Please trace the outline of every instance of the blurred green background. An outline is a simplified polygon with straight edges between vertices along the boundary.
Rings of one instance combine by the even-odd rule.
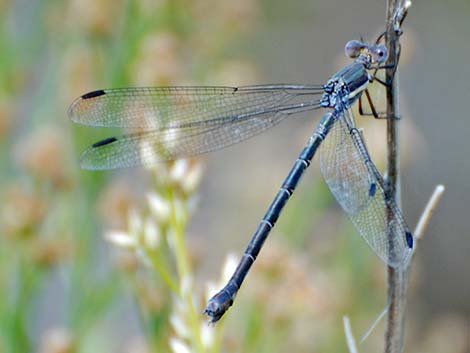
[[[0,296],[0,352],[266,352],[311,352],[346,351],[341,316],[350,315],[355,335],[360,337],[387,303],[385,268],[366,246],[331,196],[320,175],[316,161],[302,181],[227,316],[214,327],[208,327],[202,314],[210,288],[219,288],[223,270],[233,264],[232,253],[239,257],[275,192],[318,121],[319,113],[302,115],[242,144],[190,161],[161,164],[152,169],[93,172],[79,170],[79,152],[109,132],[75,126],[67,118],[67,108],[76,97],[90,90],[111,87],[199,84],[228,85],[271,83],[322,83],[347,61],[342,51],[346,41],[363,37],[372,40],[384,29],[385,1],[369,0],[346,1],[214,0],[68,0],[0,0]],[[412,228],[435,185],[442,182],[448,188],[415,257],[408,308],[406,342],[407,352],[468,352],[470,348],[470,288],[469,273],[470,229],[468,225],[470,126],[467,108],[469,94],[470,6],[468,0],[414,2],[405,23],[400,64],[403,210]],[[383,168],[385,151],[384,122],[358,118],[376,162]],[[382,350],[383,322],[360,348],[362,352]]]

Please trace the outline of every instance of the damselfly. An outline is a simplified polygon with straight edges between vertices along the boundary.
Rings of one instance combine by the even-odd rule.
[[[232,304],[235,296],[268,235],[319,147],[321,171],[331,191],[367,243],[380,258],[392,267],[400,268],[406,265],[413,250],[413,237],[396,203],[385,194],[383,178],[371,160],[361,133],[356,127],[351,107],[364,94],[372,105],[367,87],[374,80],[377,70],[383,68],[388,55],[385,47],[379,43],[369,44],[359,41],[349,41],[346,46],[346,54],[355,61],[339,71],[324,85],[292,85],[288,84],[235,87],[177,87],[109,89],[93,91],[78,98],[71,106],[69,112],[70,118],[76,123],[98,127],[119,127],[134,130],[126,135],[108,138],[96,143],[85,151],[81,159],[81,166],[86,169],[108,169],[151,164],[155,162],[187,157],[219,149],[239,142],[255,135],[277,124],[292,114],[323,108],[328,110],[296,161],[255,232],[235,272],[225,287],[210,299],[205,311],[211,318],[212,322],[218,321]]]

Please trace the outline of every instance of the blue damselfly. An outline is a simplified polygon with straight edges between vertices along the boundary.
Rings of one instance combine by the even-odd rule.
[[[78,98],[70,107],[69,115],[75,123],[97,127],[118,127],[134,130],[126,135],[108,138],[96,143],[85,151],[81,159],[81,166],[86,169],[107,169],[136,166],[191,156],[219,149],[245,140],[277,124],[292,114],[324,108],[328,110],[296,161],[255,232],[236,270],[226,286],[210,300],[205,311],[211,318],[212,322],[218,321],[232,304],[235,296],[268,235],[319,147],[321,171],[330,189],[367,243],[382,260],[392,267],[400,268],[406,265],[413,250],[413,237],[395,201],[385,194],[384,180],[372,161],[361,133],[356,127],[351,107],[364,93],[374,112],[367,88],[370,82],[377,80],[375,73],[386,66],[387,50],[382,44],[368,44],[361,41],[349,41],[346,46],[346,54],[355,61],[339,71],[324,85],[302,85],[288,84],[235,87],[167,87],[108,89],[90,92]]]

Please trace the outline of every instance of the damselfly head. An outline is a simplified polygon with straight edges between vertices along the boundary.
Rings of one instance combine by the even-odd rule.
[[[388,53],[387,49],[384,45],[380,44],[370,45],[358,40],[351,40],[346,44],[345,48],[345,52],[347,56],[353,59],[356,59],[362,56],[365,60],[371,64],[375,64],[376,63],[380,64],[385,62],[388,57]]]

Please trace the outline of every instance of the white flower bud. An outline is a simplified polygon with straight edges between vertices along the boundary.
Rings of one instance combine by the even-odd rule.
[[[181,340],[173,337],[173,338],[170,339],[170,344],[171,348],[174,353],[191,353],[191,352],[188,346]]]
[[[204,169],[202,163],[195,163],[189,170],[181,181],[181,184],[184,191],[189,194],[194,192],[199,185],[203,174]]]
[[[160,224],[164,224],[168,222],[171,214],[171,206],[168,201],[163,198],[155,192],[149,192],[147,196],[149,207],[153,215]]]
[[[119,247],[130,249],[136,248],[137,244],[137,239],[133,236],[123,231],[109,231],[105,233],[104,238],[111,243]]]
[[[187,173],[189,168],[189,164],[187,160],[183,159],[180,159],[175,161],[172,167],[170,172],[170,176],[172,181],[177,183],[181,183],[185,177],[186,173]]]

